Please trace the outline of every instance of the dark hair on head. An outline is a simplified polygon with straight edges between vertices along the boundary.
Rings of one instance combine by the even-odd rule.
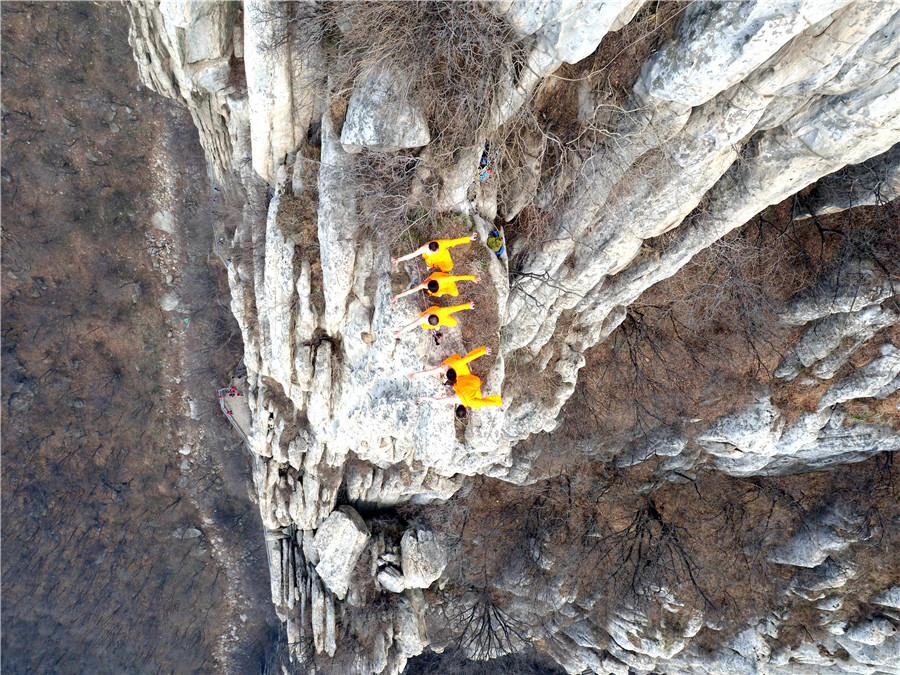
[[[454,368],[450,368],[446,373],[447,384],[455,384],[457,379],[457,374]]]
[[[467,411],[464,405],[458,405],[456,408],[456,417],[460,419],[465,419],[467,416]]]
[[[435,280],[430,280],[427,285],[428,290],[433,293],[437,292],[439,289],[439,283]]]
[[[434,314],[430,314],[427,320],[430,325],[435,326],[440,322],[440,320],[438,316]]]
[[[434,252],[438,251],[440,247],[438,243],[435,241],[433,241],[428,244],[429,249],[433,252]]]

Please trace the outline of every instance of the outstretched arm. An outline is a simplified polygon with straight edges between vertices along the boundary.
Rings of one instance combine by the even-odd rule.
[[[477,240],[477,233],[473,231],[470,235],[450,240],[445,241],[445,246],[448,248],[471,242]]]
[[[426,244],[407,255],[396,258],[391,259],[393,264],[408,260],[425,253],[429,251],[428,244]]]
[[[423,289],[427,288],[427,282],[423,282],[411,288],[396,295],[391,298],[391,302],[396,302],[400,298],[414,293]]]
[[[464,310],[470,310],[475,308],[474,302],[470,301],[471,302],[464,303],[460,305],[457,305],[446,308],[442,308],[446,310],[447,315],[453,314],[459,311]]]
[[[426,396],[417,398],[419,403],[426,400],[433,401],[438,403],[460,405],[462,402],[458,395],[454,395],[447,397],[430,397]]]
[[[409,379],[414,379],[418,377],[434,374],[442,374],[447,371],[447,367],[442,364],[434,368],[412,373],[408,375]]]
[[[417,318],[399,330],[394,330],[394,335],[398,336],[411,330],[422,324],[422,317],[417,317]]]
[[[462,363],[467,364],[487,354],[491,353],[489,348],[485,346],[477,349],[470,352],[464,357],[461,360]]]

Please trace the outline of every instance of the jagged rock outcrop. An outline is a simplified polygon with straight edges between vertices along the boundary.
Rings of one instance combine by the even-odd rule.
[[[591,84],[580,84],[578,115],[587,130],[564,149],[571,168],[546,179],[542,161],[559,138],[537,126],[515,138],[525,146],[517,174],[472,185],[488,137],[495,156],[517,150],[497,147],[517,113],[537,117],[535,95],[559,67],[592,56],[609,32],[621,29],[650,7],[639,1],[565,3],[509,0],[488,5],[493,19],[508,25],[485,115],[468,121],[470,145],[439,153],[425,108],[402,78],[402,63],[380,63],[357,78],[350,92],[336,91],[333,55],[341,35],[323,29],[326,6],[246,0],[242,5],[188,2],[130,3],[131,40],[142,81],[190,108],[217,183],[244,202],[223,256],[245,350],[250,425],[246,433],[270,556],[273,601],[287,625],[295,656],[307,665],[324,653],[356,672],[398,672],[434,638],[426,630],[427,589],[442,578],[448,558],[437,534],[411,527],[403,536],[374,530],[344,502],[381,509],[448,499],[477,474],[527,483],[534,454],[518,453],[520,441],[558,427],[560,412],[574,394],[587,350],[604,341],[627,317],[627,308],[651,287],[679,272],[693,257],[767,208],[842,168],[861,177],[853,197],[834,199],[829,177],[810,195],[806,210],[813,214],[893,194],[900,136],[900,6],[895,2],[812,1],[688,4],[672,33],[634,75],[623,106],[611,111]],[[684,475],[704,460],[733,477],[813,471],[900,448],[896,430],[882,419],[854,419],[848,403],[893,395],[900,386],[900,350],[880,336],[898,320],[895,280],[861,255],[848,279],[847,254],[824,275],[816,291],[799,295],[782,309],[780,320],[805,331],[774,373],[779,381],[823,387],[815,406],[794,419],[774,401],[771,383],[697,433],[661,428],[610,451],[620,469],[664,456],[663,469]],[[584,619],[592,603],[558,590],[537,600],[508,580],[495,582],[516,598],[524,627],[514,638],[467,654],[497,656],[537,640],[570,672],[649,672],[658,667],[687,672],[789,672],[789,665],[833,667],[840,649],[846,670],[895,672],[898,637],[878,616],[856,630],[829,625],[832,638],[791,649],[772,649],[777,617],[768,617],[717,652],[703,652],[690,641],[705,624],[700,614],[682,615],[673,599],[671,627],[622,604],[601,629]],[[460,329],[448,330],[440,345],[408,335],[398,340],[391,333],[424,308],[409,298],[392,304],[392,283],[418,277],[414,262],[392,271],[390,257],[399,245],[384,232],[412,232],[423,221],[451,236],[477,232],[472,258],[489,292],[492,318],[477,327],[498,347],[484,379],[485,391],[504,391],[504,409],[484,409],[457,429],[451,409],[416,404],[417,396],[437,394],[440,384],[404,377],[466,348]],[[840,587],[827,558],[856,542],[825,521],[773,553],[775,563],[810,568],[826,585],[798,576],[792,590],[809,594]],[[497,215],[511,223],[535,200],[554,206],[538,238],[510,236],[507,255],[499,258],[483,247]],[[850,373],[846,365],[878,336],[881,354]],[[368,621],[365,608],[385,590],[390,594],[378,621]],[[376,181],[401,185],[401,208],[395,193],[373,194]],[[467,597],[463,611],[494,611],[482,599]],[[549,392],[505,386],[516,381],[548,383]],[[389,152],[411,152],[398,170]],[[877,179],[863,178],[880,161]]]
[[[840,72],[821,86],[829,94],[806,98],[790,114],[780,113],[777,122],[763,116],[780,102],[781,92],[816,87],[823,70],[809,76],[806,56],[793,69],[792,58],[801,43],[816,51],[817,58],[844,64],[860,52],[880,53],[892,32],[881,30],[900,21],[893,5],[847,5],[830,17],[830,8],[820,4],[800,22],[791,22],[775,8],[743,2],[708,20],[733,20],[730,30],[744,30],[750,49],[718,72],[716,78],[689,76],[700,68],[689,55],[703,52],[703,44],[713,33],[694,32],[692,20],[683,21],[684,31],[646,64],[634,89],[636,114],[627,118],[619,134],[637,139],[612,161],[602,161],[599,153],[585,163],[549,237],[554,244],[530,255],[523,271],[528,275],[512,289],[504,336],[507,351],[524,348],[537,355],[553,336],[557,318],[567,309],[579,315],[564,344],[588,348],[615,327],[615,308],[629,305],[649,286],[671,275],[695,254],[759,211],[842,166],[866,160],[897,142],[897,71],[884,75],[880,64],[868,86],[863,75],[854,72],[844,85]],[[652,259],[637,258],[643,241],[676,227],[704,196],[710,200],[702,215],[682,228],[682,236]],[[551,362],[567,382],[573,380],[580,364],[565,346]],[[633,177],[626,170],[643,154],[666,142],[655,171],[643,164]],[[869,34],[859,35],[859,11],[876,13],[865,22]],[[691,168],[688,179],[667,169],[673,165]],[[837,40],[843,31],[858,36],[855,45]],[[738,163],[734,141],[749,139]],[[708,7],[698,3],[693,11],[705,18]],[[548,424],[540,414],[532,422],[540,429]],[[653,129],[666,129],[665,139],[652,134]],[[827,31],[805,23],[827,22]],[[894,63],[898,54],[890,53],[883,65]],[[549,313],[535,313],[535,304],[549,309]],[[773,54],[796,35],[798,41]],[[555,419],[558,409],[549,409],[546,414]],[[785,82],[776,73],[791,73]],[[607,200],[614,185],[621,189]],[[769,43],[770,30],[778,39]]]
[[[411,588],[426,588],[439,578],[447,564],[447,554],[432,532],[424,531],[410,531],[406,532],[401,540],[402,567],[405,586]]]
[[[817,517],[806,521],[803,530],[797,533],[785,544],[773,550],[769,557],[770,561],[780,564],[813,569],[823,563],[830,554],[842,551],[859,539],[855,536],[846,534],[860,528],[863,519],[856,514],[844,512],[840,507],[833,508]]]
[[[239,8],[237,4],[193,2],[189,0],[173,0],[156,6],[136,3],[127,5],[133,24],[129,36],[141,80],[164,96],[185,101],[197,128],[201,144],[220,180],[229,172],[233,161],[228,112],[233,92],[227,81],[231,73],[230,60],[234,52],[234,26]]]
[[[316,566],[317,573],[327,587],[338,599],[343,600],[346,595],[352,574],[360,555],[367,544],[370,535],[363,520],[355,510],[346,506],[341,506],[331,513],[317,529],[313,543],[319,562]]]
[[[815,412],[803,412],[795,422],[786,423],[782,412],[774,405],[768,392],[761,392],[752,404],[737,413],[718,420],[695,440],[714,457],[719,469],[734,475],[754,475],[819,469],[850,461],[860,461],[876,453],[900,449],[900,440],[892,426],[861,420],[851,420],[843,403],[857,399],[885,398],[900,390],[900,362],[897,348],[887,341],[880,349],[880,356],[846,376],[830,383],[819,399]],[[858,261],[840,270],[836,264],[826,270],[816,290],[799,295],[786,308],[782,318],[787,324],[808,326],[802,337],[788,352],[775,373],[776,377],[794,381],[803,369],[809,369],[813,376],[806,384],[811,387],[832,380],[858,349],[884,328],[895,325],[899,317],[892,301],[894,293],[891,283],[880,279],[869,261]]]
[[[359,152],[364,148],[384,152],[393,152],[401,149],[422,147],[430,143],[430,135],[424,111],[414,98],[414,92],[409,92],[402,72],[380,69],[367,75],[356,83],[350,98],[341,134],[341,144],[346,152]]]

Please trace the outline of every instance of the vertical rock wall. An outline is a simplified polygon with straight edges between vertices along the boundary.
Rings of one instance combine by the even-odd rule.
[[[447,499],[476,473],[522,481],[530,465],[514,453],[516,443],[539,431],[552,431],[584,365],[584,351],[606,339],[638,296],[761,210],[849,164],[860,164],[900,143],[900,7],[894,2],[690,3],[672,36],[642,67],[624,108],[605,121],[607,141],[586,149],[581,168],[558,187],[564,191],[544,242],[519,252],[517,274],[510,276],[505,260],[486,254],[481,274],[496,296],[499,352],[485,381],[491,393],[502,388],[511,359],[532,378],[553,372],[556,384],[549,398],[506,392],[504,409],[485,409],[455,435],[452,410],[416,404],[416,396],[436,393],[437,384],[411,384],[405,375],[440,362],[446,351],[415,335],[395,339],[391,333],[418,311],[411,302],[391,303],[391,256],[399,244],[362,226],[366,200],[358,179],[359,153],[424,146],[411,172],[432,191],[434,212],[461,218],[456,237],[472,228],[484,242],[497,215],[497,187],[471,186],[484,145],[559,67],[591,55],[607,34],[631,21],[643,2],[497,2],[489,10],[510,26],[510,44],[484,119],[472,119],[472,144],[437,162],[415,100],[391,100],[396,69],[356,81],[350,92],[332,90],[334,37],[323,34],[317,6],[248,1],[244,3],[132,2],[131,42],[143,81],[163,95],[183,100],[192,112],[215,179],[241,198],[243,214],[224,255],[247,366],[248,441],[270,558],[272,599],[286,623],[296,658],[310,665],[324,653],[341,672],[397,672],[427,645],[423,588],[437,582],[445,556],[427,534],[373,532],[356,510]],[[857,425],[839,450],[834,439],[846,417],[841,405],[852,398],[890,395],[898,386],[897,349],[886,344],[881,357],[852,377],[832,384],[818,410],[787,426],[764,394],[748,410],[718,421],[698,440],[720,470],[736,475],[796,470],[897,449],[896,438],[877,425]],[[870,289],[863,284],[853,292],[869,300],[840,308],[793,309],[796,326],[816,322],[782,365],[782,378],[816,362],[826,381],[848,357],[847,340],[861,344],[897,319],[891,286]],[[552,654],[570,671],[616,672],[626,665],[641,671],[675,662],[699,628],[691,622],[677,638],[653,633],[637,610],[608,624],[609,643],[589,626],[566,626],[569,648]],[[518,184],[516,199],[524,206],[542,186],[535,179]],[[645,246],[665,234],[667,242],[649,256]],[[827,345],[814,336],[822,324],[831,326]],[[390,596],[375,621],[371,601]],[[533,138],[530,150],[539,157],[547,140]],[[869,664],[884,658],[861,653],[844,648]],[[459,333],[449,330],[448,342],[462,350]]]

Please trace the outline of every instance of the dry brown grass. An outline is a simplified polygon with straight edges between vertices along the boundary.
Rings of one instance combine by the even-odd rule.
[[[552,212],[531,205],[524,208],[512,222],[506,226],[506,230],[509,234],[507,243],[510,262],[510,268],[513,273],[518,269],[522,259],[522,254],[541,248],[546,240],[546,236],[552,222]]]
[[[821,613],[812,611],[808,602],[782,592],[796,569],[765,562],[767,553],[787,540],[808,516],[831,503],[837,496],[867,516],[872,537],[849,549],[845,556],[860,565],[860,574],[848,589],[850,596],[867,600],[873,591],[896,584],[900,573],[893,551],[897,540],[896,468],[884,456],[835,471],[767,478],[739,479],[701,471],[692,479],[677,483],[655,481],[652,462],[620,471],[598,462],[586,462],[528,486],[514,486],[490,479],[476,478],[473,491],[444,505],[400,508],[406,516],[438,533],[452,552],[443,601],[454,602],[469,589],[486,589],[500,608],[507,608],[512,586],[526,587],[534,602],[528,615],[513,616],[541,635],[541,625],[551,621],[550,610],[540,599],[553,588],[575,594],[574,604],[596,598],[589,618],[601,626],[607,613],[624,600],[637,603],[656,624],[675,618],[659,608],[653,588],[665,585],[685,607],[678,613],[682,622],[693,609],[702,609],[707,619],[722,628],[698,635],[699,644],[719,644],[774,607],[790,613],[784,640],[793,640],[804,627],[814,625]],[[864,603],[849,601],[846,614],[852,617],[865,613]],[[557,615],[553,620],[565,624],[569,619]]]
[[[441,232],[450,216],[440,217],[432,208],[429,191],[414,197],[411,188],[416,177],[415,172],[420,163],[419,159],[413,155],[383,153],[364,150],[355,159],[351,167],[344,171],[342,178],[353,185],[357,201],[357,211],[363,236],[375,236],[394,245],[418,240],[420,232]],[[425,234],[426,237],[436,237],[440,234]]]
[[[344,74],[344,81],[336,83],[336,91],[349,88],[357,77],[386,66],[404,73],[409,92],[424,105],[432,134],[432,145],[441,153],[452,153],[458,148],[473,145],[477,131],[487,113],[498,78],[502,75],[502,63],[511,43],[509,26],[475,3],[451,3],[417,0],[410,2],[328,2],[316,12],[329,53],[335,65],[329,72]]]

